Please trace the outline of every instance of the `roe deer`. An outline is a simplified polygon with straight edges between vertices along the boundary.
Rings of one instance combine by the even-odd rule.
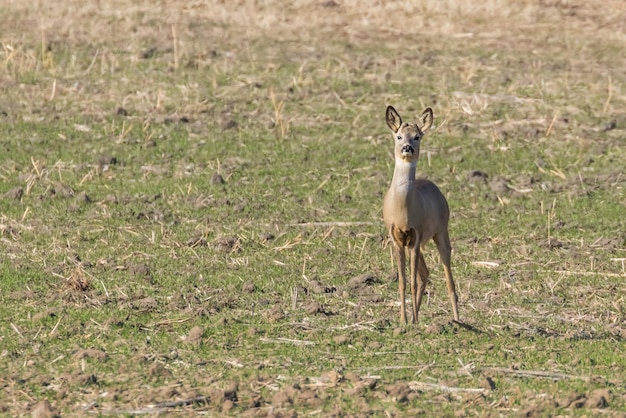
[[[449,208],[445,197],[434,183],[425,179],[416,179],[416,170],[420,149],[420,142],[425,132],[433,125],[433,113],[431,108],[427,108],[421,115],[417,124],[403,123],[401,117],[391,105],[386,108],[386,121],[394,136],[395,148],[394,152],[395,166],[391,185],[384,198],[383,211],[383,218],[393,244],[398,271],[398,279],[401,305],[400,320],[406,324],[405,294],[406,280],[405,265],[407,248],[410,256],[410,280],[413,314],[413,323],[418,323],[418,314],[429,273],[421,251],[428,240],[433,239],[437,247],[445,272],[448,295],[452,304],[454,320],[459,321],[456,290],[451,271],[451,247],[448,230]]]

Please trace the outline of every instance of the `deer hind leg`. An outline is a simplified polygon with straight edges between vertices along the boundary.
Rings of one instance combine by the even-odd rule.
[[[418,273],[419,275],[422,279],[424,281],[425,285],[428,284],[429,274],[430,274],[426,264],[423,256],[423,252],[420,250],[419,258],[418,263]]]
[[[436,244],[440,257],[442,263],[444,267],[444,271],[446,278],[447,291],[450,299],[453,311],[454,320],[459,322],[458,305],[458,299],[451,270],[451,246],[448,231],[446,230],[435,235],[433,238]]]

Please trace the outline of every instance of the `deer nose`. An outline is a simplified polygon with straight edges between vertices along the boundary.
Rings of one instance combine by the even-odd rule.
[[[405,156],[412,155],[414,152],[414,148],[410,145],[407,144],[402,147],[401,150],[402,155]]]

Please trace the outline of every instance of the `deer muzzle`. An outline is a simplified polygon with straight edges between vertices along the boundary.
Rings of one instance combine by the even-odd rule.
[[[413,155],[414,151],[414,148],[410,145],[406,144],[408,145],[404,145],[401,149],[401,155],[405,157]]]

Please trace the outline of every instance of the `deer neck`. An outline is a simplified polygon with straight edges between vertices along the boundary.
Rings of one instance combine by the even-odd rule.
[[[392,181],[391,188],[393,194],[408,196],[415,188],[416,170],[417,162],[407,162],[400,160],[396,160]]]

